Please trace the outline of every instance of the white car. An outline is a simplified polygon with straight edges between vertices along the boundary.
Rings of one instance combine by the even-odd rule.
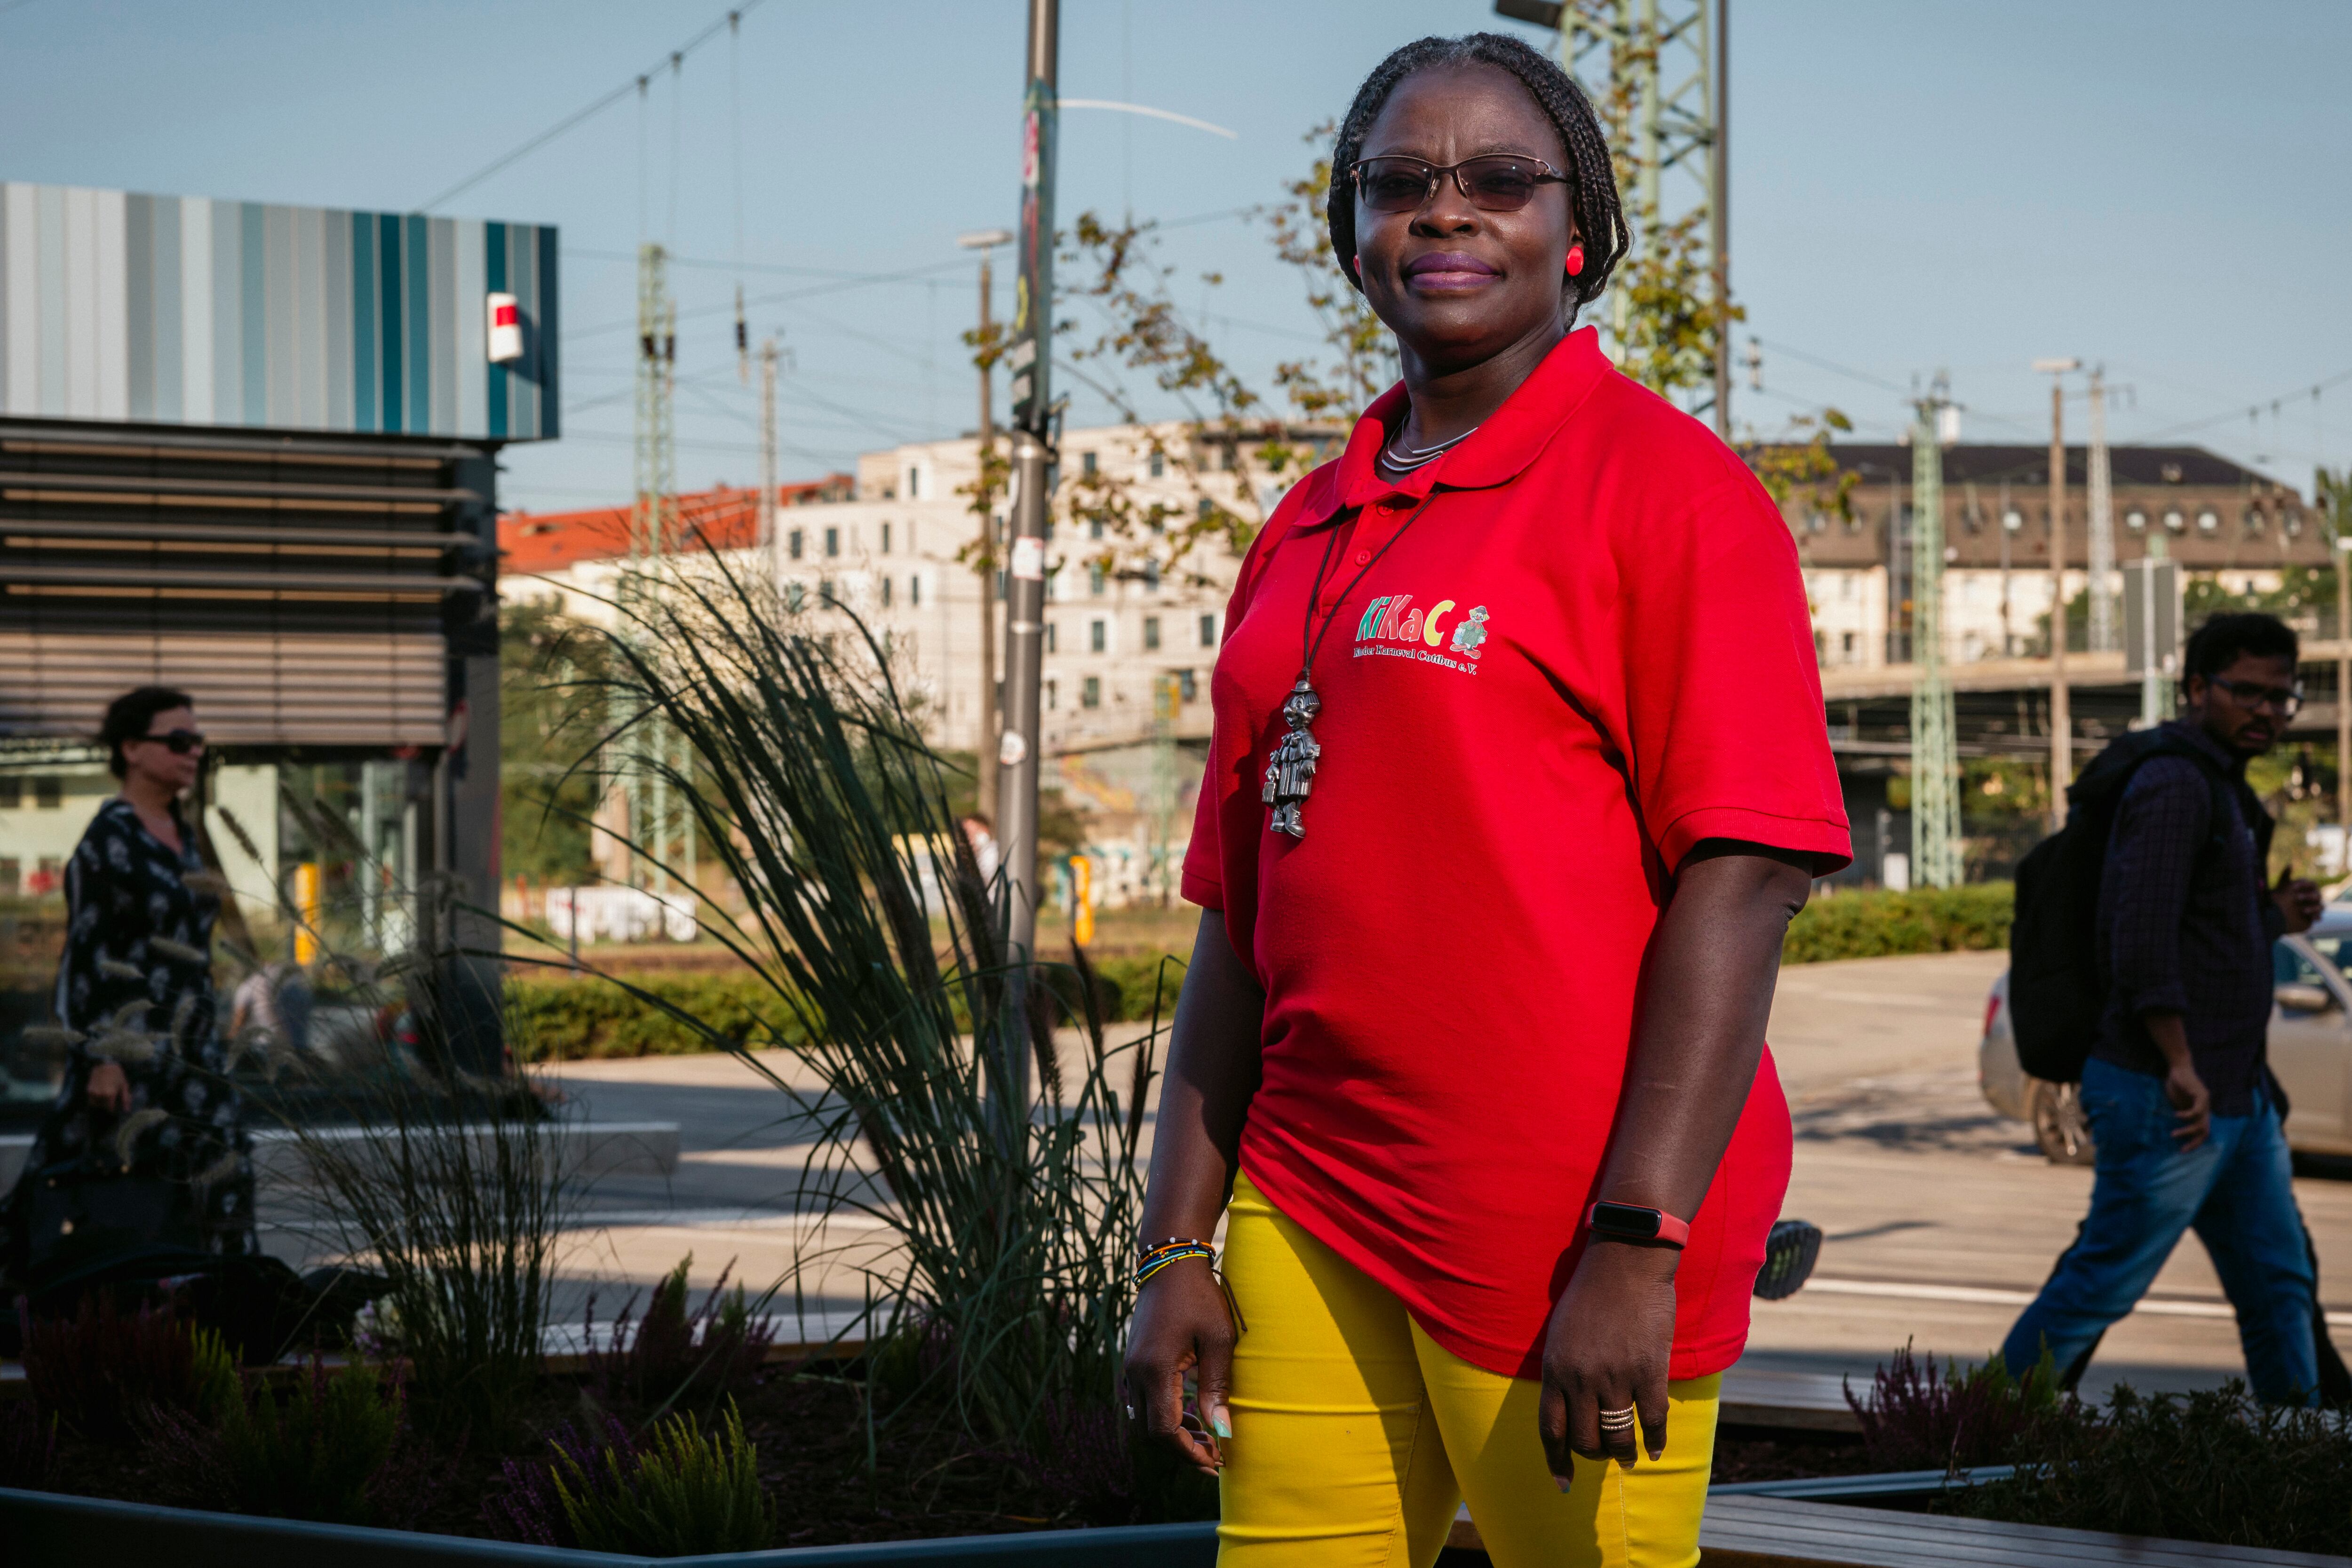
[[[2330,905],[2312,931],[2273,943],[2274,1000],[2268,1037],[2268,1060],[2290,1103],[2285,1130],[2291,1148],[2299,1152],[2352,1154],[2352,987],[2341,967],[2352,959],[2352,906]],[[1996,1110],[2032,1124],[2038,1147],[2055,1163],[2090,1164],[2095,1152],[2073,1085],[2054,1085],[2025,1074],[2018,1060],[2007,1002],[2008,973],[2004,971],[1989,995],[1979,1054],[1980,1088]]]

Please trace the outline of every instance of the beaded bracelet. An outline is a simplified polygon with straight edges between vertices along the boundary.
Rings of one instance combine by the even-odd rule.
[[[1145,1247],[1134,1272],[1133,1282],[1138,1288],[1167,1267],[1188,1258],[1198,1258],[1214,1263],[1216,1251],[1208,1243],[1190,1238],[1172,1238]]]

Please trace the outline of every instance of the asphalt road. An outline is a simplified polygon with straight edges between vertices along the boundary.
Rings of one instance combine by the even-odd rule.
[[[1820,1224],[1828,1235],[1813,1283],[1790,1301],[1757,1304],[1747,1372],[1864,1375],[1908,1340],[1921,1351],[1975,1359],[1993,1349],[2073,1235],[2086,1205],[2091,1173],[2044,1163],[2022,1125],[1998,1117],[1977,1092],[1974,1055],[1987,992],[2003,956],[1969,953],[1805,965],[1783,973],[1770,1036],[1799,1137],[1788,1213]],[[681,1164],[672,1178],[610,1177],[584,1194],[569,1239],[567,1313],[597,1279],[607,1303],[659,1276],[690,1250],[698,1285],[729,1265],[756,1287],[782,1276],[811,1237],[802,1173],[813,1139],[782,1094],[731,1058],[700,1057],[577,1064],[555,1073],[580,1110],[607,1120],[673,1119],[681,1124]],[[2143,1388],[2210,1384],[2241,1367],[2233,1321],[2200,1246],[2188,1239],[2170,1260],[2146,1306],[2110,1332],[2093,1368],[2092,1387],[2118,1378]],[[2296,1190],[2321,1251],[2323,1299],[2341,1315],[2338,1336],[2352,1343],[2352,1181],[2304,1177]],[[876,1257],[874,1231],[839,1224],[815,1242],[828,1260],[805,1277],[813,1297],[855,1298],[856,1264]]]

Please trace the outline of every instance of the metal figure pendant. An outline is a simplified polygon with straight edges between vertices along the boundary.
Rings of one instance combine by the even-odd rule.
[[[1305,836],[1300,808],[1310,791],[1322,749],[1309,731],[1323,704],[1304,669],[1280,710],[1287,729],[1272,749],[1265,775],[1262,801],[1273,808],[1271,829],[1300,839]]]

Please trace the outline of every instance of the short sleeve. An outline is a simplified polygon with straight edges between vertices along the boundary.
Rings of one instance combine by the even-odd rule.
[[[1223,804],[1214,786],[1220,775],[1219,738],[1213,734],[1202,785],[1198,792],[1192,832],[1183,862],[1181,890],[1183,900],[1204,909],[1223,911],[1224,905],[1223,883],[1221,812]]]
[[[1663,526],[1644,529],[1617,552],[1624,616],[1621,626],[1627,758],[1646,830],[1669,872],[1702,840],[1734,838],[1809,855],[1818,877],[1841,868],[1852,859],[1850,828],[1829,743],[1810,614],[1795,550],[1786,526],[1761,490],[1742,477],[1710,489],[1692,509]]]

